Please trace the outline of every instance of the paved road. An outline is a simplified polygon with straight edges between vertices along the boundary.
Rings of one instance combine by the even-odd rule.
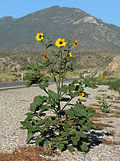
[[[21,82],[23,81],[19,81],[15,82],[0,82],[0,90],[6,90],[11,89],[24,88],[26,87],[25,83],[27,83],[25,81]],[[75,79],[70,79],[63,81],[65,82],[69,82],[73,80],[79,80],[79,78],[73,78]],[[55,82],[50,80],[49,83],[51,84]],[[35,84],[33,85],[31,86],[38,86]]]
[[[16,81],[18,82],[0,82],[0,90],[16,89],[19,88],[25,88],[26,86],[25,84],[24,86],[25,82],[23,81],[24,82],[20,81]],[[89,78],[91,76],[96,76],[98,72],[98,69],[97,69],[92,73],[87,75],[84,77]],[[81,78],[72,78],[74,79],[70,79],[63,81],[66,82],[70,82],[74,80],[78,80]],[[50,84],[54,83],[54,82],[50,80],[49,82]],[[38,86],[35,84],[33,85],[31,86]]]

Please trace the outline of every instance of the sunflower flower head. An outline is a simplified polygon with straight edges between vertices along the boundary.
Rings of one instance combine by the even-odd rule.
[[[86,94],[82,93],[79,93],[81,94],[78,96],[82,97]]]
[[[72,55],[69,51],[66,55],[66,57],[72,57]]]
[[[36,40],[39,41],[43,40],[44,34],[42,33],[37,33],[36,36]]]
[[[75,39],[74,44],[75,45],[73,46],[78,47],[78,43]]]
[[[49,55],[44,55],[43,58],[45,60],[47,60],[48,56]]]
[[[55,43],[56,46],[58,47],[62,47],[66,45],[68,43],[64,41],[66,40],[59,38],[58,38]]]

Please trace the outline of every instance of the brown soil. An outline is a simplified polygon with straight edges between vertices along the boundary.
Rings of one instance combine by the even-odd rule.
[[[116,115],[118,114],[114,115],[110,115],[109,117],[115,117],[120,118],[120,115]]]
[[[104,127],[114,127],[108,124],[98,123],[94,123],[96,127],[100,129],[104,129]]]
[[[113,107],[115,109],[120,109],[120,106],[110,106]]]
[[[98,110],[100,109],[95,107],[89,106],[85,106],[88,108],[92,108],[96,110]]]
[[[107,140],[105,140],[101,142],[103,143],[101,144],[112,145],[120,145],[120,142]]]
[[[120,101],[111,101],[109,102],[116,103],[120,103]]]
[[[52,156],[54,155],[50,152],[52,151],[45,151],[43,147],[34,147],[28,146],[30,147],[21,147],[17,148],[12,152],[11,153],[7,152],[0,152],[0,161],[52,161],[51,159],[47,159],[44,157],[40,157],[40,155],[52,155]]]
[[[21,100],[20,101],[25,102],[29,102],[31,101],[25,100]]]
[[[97,118],[100,118],[107,117],[109,116],[105,113],[98,113],[94,116]]]
[[[89,104],[92,106],[96,106],[101,107],[103,105],[95,104]]]

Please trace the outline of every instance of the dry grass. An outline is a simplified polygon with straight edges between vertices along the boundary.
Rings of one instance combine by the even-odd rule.
[[[0,82],[4,82],[13,81],[18,81],[19,80],[16,76],[11,73],[0,73]]]

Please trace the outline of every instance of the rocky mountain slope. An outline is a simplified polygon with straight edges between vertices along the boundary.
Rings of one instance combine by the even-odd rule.
[[[105,71],[114,72],[120,72],[120,56],[118,55],[119,56],[115,56],[113,60],[112,59],[112,63],[111,61],[105,69]]]
[[[99,50],[116,51],[120,51],[120,27],[118,27],[114,25],[105,23],[101,20],[96,18],[85,12],[79,9],[73,8],[62,7],[56,6],[54,6],[49,8],[35,12],[20,18],[6,17],[1,18],[0,21],[0,50],[11,50],[15,49],[20,50],[26,50],[28,51],[35,50],[39,49],[39,47],[36,43],[35,36],[37,32],[41,32],[51,37],[54,41],[59,37],[67,38],[71,38],[75,40],[78,40],[79,44],[79,50]]]

